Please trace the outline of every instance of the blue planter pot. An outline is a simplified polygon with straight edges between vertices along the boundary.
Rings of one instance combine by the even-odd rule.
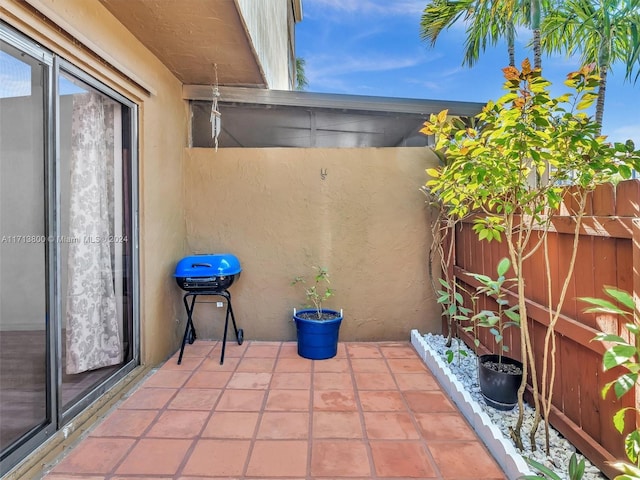
[[[334,357],[337,353],[337,348],[339,333],[339,329],[342,321],[342,317],[341,313],[333,310],[323,309],[324,312],[336,317],[328,320],[319,320],[316,318],[305,318],[307,315],[312,317],[316,315],[315,309],[298,310],[293,317],[296,325],[297,331],[298,354],[302,357],[315,360],[327,359]]]

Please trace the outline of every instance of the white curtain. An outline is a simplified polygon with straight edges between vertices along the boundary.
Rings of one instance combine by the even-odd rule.
[[[123,358],[120,328],[120,318],[114,286],[114,269],[116,265],[114,253],[115,228],[114,223],[114,110],[113,103],[95,92],[74,95],[72,121],[72,154],[70,169],[70,192],[69,235],[74,241],[68,245],[68,277],[66,311],[66,373],[72,374],[122,363]]]

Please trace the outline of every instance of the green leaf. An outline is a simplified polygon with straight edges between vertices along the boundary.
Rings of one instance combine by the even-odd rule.
[[[524,457],[525,462],[529,465],[543,474],[550,480],[563,480],[560,476],[550,469],[543,464],[532,459],[528,457]],[[519,480],[540,480],[540,476],[522,476],[517,478]]]
[[[636,355],[637,351],[635,346],[627,345],[614,345],[606,351],[603,357],[603,365],[606,370],[613,368],[613,367],[621,365],[628,361]]]
[[[584,475],[585,467],[585,459],[583,458],[578,462],[576,453],[573,453],[570,459],[568,471],[570,480],[581,480]]]
[[[628,313],[621,309],[611,302],[603,299],[597,298],[583,297],[579,299],[596,307],[585,309],[584,312],[587,313],[605,313],[626,315]]]
[[[625,441],[625,451],[629,459],[632,463],[637,464],[640,451],[640,433],[638,430],[634,430],[626,436]]]
[[[604,290],[607,294],[626,307],[632,311],[635,307],[635,303],[632,295],[626,291],[620,290],[614,287],[605,287]]]
[[[504,257],[506,258],[501,259],[497,267],[497,272],[499,276],[504,276],[508,270],[510,266],[510,262],[508,258]]]
[[[624,429],[624,419],[627,408],[624,408],[617,411],[612,418],[614,426],[619,433],[621,433]]]
[[[620,398],[625,394],[634,388],[639,375],[635,374],[628,373],[620,376],[614,383],[614,391],[618,399]]]
[[[610,342],[627,345],[628,343],[621,337],[617,335],[601,333],[597,335],[594,339],[595,340],[603,342]]]

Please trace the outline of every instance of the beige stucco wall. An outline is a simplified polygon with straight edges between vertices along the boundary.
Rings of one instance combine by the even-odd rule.
[[[430,213],[419,187],[425,182],[425,170],[437,161],[425,148],[385,148],[380,149],[218,149],[187,149],[184,158],[184,187],[188,250],[192,253],[233,253],[240,259],[243,271],[237,283],[230,287],[236,317],[247,338],[265,340],[291,340],[295,338],[295,328],[291,320],[292,309],[305,303],[301,290],[290,285],[294,276],[311,274],[311,265],[319,264],[329,269],[335,294],[327,306],[345,310],[340,340],[409,340],[409,330],[440,331],[440,313],[430,286],[427,266],[430,241]],[[211,304],[196,305],[195,322],[199,338],[221,338],[224,309]]]
[[[141,358],[144,364],[157,364],[175,350],[181,333],[176,318],[183,309],[179,293],[175,288],[171,275],[175,262],[185,251],[185,227],[183,201],[182,161],[183,149],[187,142],[188,118],[188,106],[181,98],[181,83],[98,2],[82,0],[29,0],[30,4],[75,37],[75,41],[64,35],[52,24],[43,23],[40,15],[32,11],[24,1],[2,0],[2,18],[15,28],[110,86],[139,105],[140,232]],[[153,91],[150,95],[118,74],[118,68],[132,73]],[[111,68],[89,53],[92,47],[106,53],[117,62],[116,68]]]

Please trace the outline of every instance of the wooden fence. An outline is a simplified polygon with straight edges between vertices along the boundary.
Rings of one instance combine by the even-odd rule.
[[[628,339],[623,319],[610,315],[597,315],[582,313],[587,306],[579,297],[603,297],[603,286],[613,286],[634,293],[636,299],[640,298],[640,180],[630,180],[615,186],[602,184],[588,198],[586,215],[583,219],[575,268],[556,330],[557,348],[555,356],[557,369],[550,418],[552,425],[608,476],[616,474],[605,462],[625,458],[623,436],[615,430],[611,418],[622,407],[636,405],[638,395],[631,392],[618,401],[611,390],[604,400],[600,393],[605,384],[617,377],[618,372],[602,372],[603,345],[592,340],[599,331],[619,334]],[[461,286],[472,292],[479,284],[468,274],[481,273],[495,278],[498,260],[509,255],[505,243],[479,241],[468,223],[461,223],[455,230],[455,258],[449,272]],[[527,307],[539,378],[542,370],[542,348],[549,319],[548,282],[544,267],[545,263],[543,249],[539,249],[524,265]],[[557,217],[548,236],[552,305],[556,305],[567,272],[573,244],[575,220],[567,214]],[[520,359],[519,333],[516,328],[509,328],[504,340],[510,347],[510,356]],[[482,352],[494,351],[493,338],[485,329],[481,329]],[[480,298],[476,307],[495,309],[495,302],[489,298]],[[627,431],[636,426],[636,415],[631,411],[626,416]],[[469,335],[459,328],[459,335],[471,345]],[[510,295],[511,304],[517,303],[516,295]]]

